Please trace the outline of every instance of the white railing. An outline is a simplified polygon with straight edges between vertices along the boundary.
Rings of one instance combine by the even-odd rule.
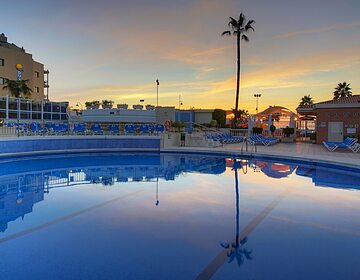
[[[230,135],[233,136],[240,136],[247,137],[248,135],[248,129],[230,129]]]

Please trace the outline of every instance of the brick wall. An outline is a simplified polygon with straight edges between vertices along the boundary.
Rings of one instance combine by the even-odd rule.
[[[356,128],[356,135],[359,140],[360,138],[360,108],[320,108],[322,109],[316,108],[317,120],[317,126],[316,130],[317,134],[317,143],[321,143],[328,140],[328,122],[343,122],[344,126],[343,129],[344,135],[348,135],[347,130],[349,128]]]

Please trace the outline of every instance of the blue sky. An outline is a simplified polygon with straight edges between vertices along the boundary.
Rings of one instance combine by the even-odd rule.
[[[97,99],[112,99],[119,103],[137,104],[143,98],[146,104],[156,102],[156,79],[160,79],[160,105],[177,105],[180,93],[185,107],[230,109],[234,106],[236,59],[236,51],[234,38],[220,37],[221,32],[226,30],[229,16],[237,17],[242,10],[248,18],[256,20],[255,31],[249,35],[251,42],[242,45],[242,83],[240,107],[253,112],[255,108],[254,92],[262,93],[259,109],[264,109],[269,105],[280,105],[294,109],[303,95],[310,94],[317,101],[331,99],[334,86],[339,82],[346,81],[350,83],[354,93],[360,93],[360,1],[351,0],[339,1],[264,1],[188,1],[54,1],[21,1],[8,1],[1,4],[0,32],[4,32],[10,41],[22,46],[49,69],[51,82],[50,97],[54,100],[70,100],[72,104]]]

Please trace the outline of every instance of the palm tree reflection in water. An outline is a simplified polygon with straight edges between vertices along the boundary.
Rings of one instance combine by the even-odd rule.
[[[241,168],[245,174],[247,173],[247,169],[244,169],[240,161],[233,159],[233,168],[235,176],[235,181],[236,203],[236,236],[235,241],[230,244],[228,243],[221,243],[221,246],[227,250],[228,263],[234,262],[235,258],[239,268],[243,264],[245,259],[248,260],[253,260],[251,255],[252,251],[247,250],[244,246],[247,241],[247,237],[246,236],[240,239],[240,201],[238,181],[238,169]]]

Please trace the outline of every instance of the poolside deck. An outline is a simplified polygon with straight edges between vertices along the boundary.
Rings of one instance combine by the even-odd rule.
[[[323,145],[300,142],[294,143],[280,143],[275,145],[269,146],[258,145],[256,153],[252,147],[248,147],[248,152],[244,152],[243,155],[274,156],[283,157],[291,159],[304,159],[312,161],[319,161],[339,164],[352,167],[360,168],[360,152],[356,153],[351,152],[350,150],[340,149],[333,152],[328,151]],[[214,148],[182,147],[168,147],[162,150],[169,151],[195,151],[203,151],[219,153],[233,153],[237,154],[241,152],[242,144],[228,144],[221,147]]]

